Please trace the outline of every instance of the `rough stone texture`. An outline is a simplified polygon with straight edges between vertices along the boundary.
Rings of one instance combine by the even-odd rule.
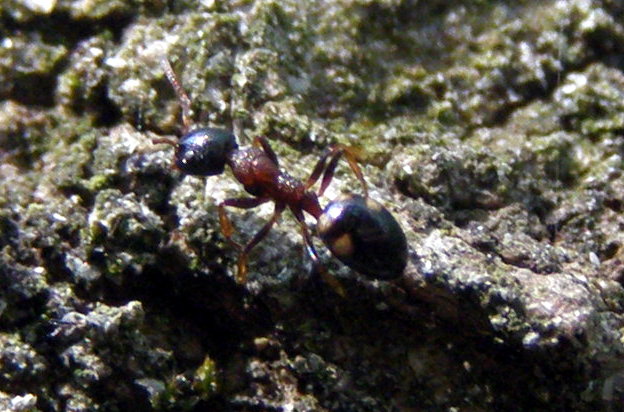
[[[329,411],[432,410],[624,410],[624,183],[624,7],[619,0],[477,1],[356,0],[160,1],[11,0],[0,3],[0,398],[0,409],[13,411],[220,410]],[[190,96],[196,123],[237,129],[240,138],[267,135],[285,169],[304,179],[325,147],[338,143],[360,146],[368,153],[363,166],[373,197],[383,202],[403,225],[410,245],[410,263],[401,279],[389,283],[366,279],[338,263],[318,244],[329,269],[347,291],[344,297],[311,274],[296,224],[288,216],[250,256],[250,281],[241,287],[232,280],[237,255],[220,234],[215,204],[224,198],[240,196],[243,191],[230,174],[204,179],[185,177],[172,168],[172,149],[151,143],[151,139],[181,133],[180,107],[162,72],[162,58],[169,58]],[[273,211],[269,204],[254,211],[230,211],[239,239],[250,239]],[[341,166],[323,201],[360,188],[347,167]]]

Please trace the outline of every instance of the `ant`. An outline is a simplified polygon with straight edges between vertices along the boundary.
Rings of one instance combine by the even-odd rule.
[[[407,245],[405,236],[397,221],[382,205],[368,198],[367,186],[357,160],[356,149],[342,145],[333,146],[322,155],[305,184],[279,168],[278,159],[265,137],[254,137],[252,146],[240,149],[233,133],[227,130],[209,127],[192,128],[190,113],[191,101],[181,85],[168,60],[164,59],[163,63],[165,75],[172,86],[181,105],[183,128],[183,136],[177,141],[167,138],[153,139],[154,144],[163,143],[175,147],[174,163],[183,174],[199,176],[211,176],[223,174],[226,164],[251,197],[226,199],[217,206],[222,235],[239,252],[236,277],[237,283],[246,283],[248,271],[247,264],[249,253],[269,232],[286,208],[290,210],[299,224],[306,250],[313,263],[313,268],[326,275],[304,219],[304,212],[316,219],[318,233],[333,255],[353,269],[372,278],[391,279],[401,275],[407,263]],[[275,203],[273,215],[246,245],[242,245],[233,240],[234,228],[226,212],[225,207],[250,209],[270,201]],[[364,196],[348,195],[332,202],[323,210],[320,205],[319,200],[332,180],[338,162],[343,155],[363,188]],[[322,176],[320,188],[316,193],[310,189]]]

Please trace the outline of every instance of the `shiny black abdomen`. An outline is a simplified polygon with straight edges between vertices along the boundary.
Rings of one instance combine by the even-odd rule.
[[[370,199],[366,199],[361,196],[350,195],[331,202],[325,209],[318,222],[317,228],[320,236],[335,257],[351,268],[368,277],[387,280],[401,276],[407,263],[407,242],[403,231],[393,215],[380,204]]]

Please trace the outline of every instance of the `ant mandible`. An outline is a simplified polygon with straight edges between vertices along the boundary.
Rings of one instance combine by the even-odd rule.
[[[305,183],[280,170],[278,158],[264,137],[255,137],[251,147],[239,148],[234,134],[227,130],[208,127],[192,128],[190,109],[191,102],[174,72],[169,62],[166,58],[163,62],[165,75],[172,86],[181,105],[183,126],[183,136],[177,141],[166,138],[154,139],[154,143],[165,143],[175,147],[175,165],[183,174],[199,176],[213,176],[223,173],[226,165],[230,167],[234,176],[252,197],[226,199],[217,206],[222,235],[239,253],[235,280],[239,283],[246,283],[248,271],[247,264],[249,253],[269,232],[286,208],[290,209],[299,224],[306,250],[315,267],[321,274],[324,270],[304,218],[304,211],[315,218],[319,235],[334,256],[353,269],[370,277],[382,279],[391,279],[401,275],[407,263],[407,245],[404,233],[394,217],[380,204],[369,198],[366,183],[358,163],[355,149],[342,145],[333,146],[322,155]],[[270,201],[275,203],[274,211],[270,219],[245,246],[233,240],[234,229],[224,207],[250,209]],[[348,195],[331,202],[323,211],[318,200],[330,184],[339,160],[343,155],[363,188],[364,196]],[[322,177],[318,193],[309,189]]]

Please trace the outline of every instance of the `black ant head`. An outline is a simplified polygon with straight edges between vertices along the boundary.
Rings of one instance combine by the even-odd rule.
[[[225,165],[230,154],[238,147],[235,137],[230,131],[216,128],[199,128],[189,131],[191,127],[191,101],[181,85],[171,65],[167,59],[163,59],[163,70],[178,98],[182,111],[182,117],[184,134],[177,143],[168,139],[154,139],[154,143],[165,143],[175,146],[175,166],[186,174],[200,176],[211,176],[223,173]]]
[[[184,173],[189,175],[206,176],[211,176],[223,173],[226,162],[231,152],[238,148],[235,137],[232,133],[224,129],[212,128],[200,128],[191,131],[184,135],[179,141],[176,146],[175,161],[176,167]]]

